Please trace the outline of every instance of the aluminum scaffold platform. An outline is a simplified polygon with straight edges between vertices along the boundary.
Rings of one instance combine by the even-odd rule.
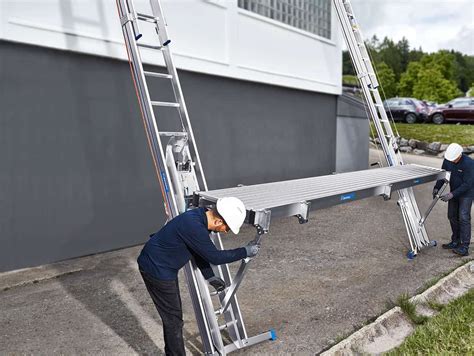
[[[348,0],[333,0],[374,123],[389,167],[327,176],[209,191],[207,185],[171,50],[172,43],[167,34],[167,26],[159,0],[150,0],[151,13],[140,13],[135,10],[133,0],[116,0],[133,80],[149,146],[164,200],[165,209],[168,220],[195,206],[213,206],[219,197],[234,196],[243,200],[247,210],[246,222],[256,227],[256,240],[260,241],[263,235],[269,231],[271,218],[283,216],[296,216],[301,224],[308,221],[309,211],[373,196],[381,196],[388,200],[394,190],[398,192],[398,203],[402,212],[412,248],[411,253],[413,257],[422,247],[430,244],[424,225],[427,215],[421,218],[411,187],[423,183],[449,178],[446,172],[438,169],[414,165],[404,165],[380,97],[377,80]],[[276,336],[273,329],[254,336],[248,336],[237,298],[237,292],[251,259],[243,260],[237,274],[233,278],[227,265],[213,267],[215,274],[223,279],[228,287],[222,292],[210,292],[207,283],[193,261],[185,266],[186,280],[202,341],[203,353],[207,355],[223,355],[268,340],[274,340]],[[178,111],[180,131],[171,132],[160,131],[155,110],[160,107]],[[176,100],[171,102],[160,101],[150,98],[148,80],[168,80]],[[167,71],[163,73],[144,70],[140,50],[154,51],[162,54]],[[151,38],[143,38],[140,26],[152,26],[156,34]],[[211,239],[220,250],[224,248],[219,234],[211,232]]]

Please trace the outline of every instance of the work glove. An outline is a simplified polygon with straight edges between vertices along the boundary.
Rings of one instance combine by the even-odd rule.
[[[435,199],[437,194],[438,194],[439,190],[436,188],[434,188],[432,192],[433,199]]]
[[[208,282],[209,284],[214,287],[217,292],[222,292],[225,288],[226,286],[224,281],[220,278],[216,276],[214,276],[210,278],[209,277]]]
[[[452,193],[451,192],[442,196],[441,197],[440,199],[445,202],[447,202],[453,198],[454,197]]]
[[[247,255],[247,257],[251,257],[249,258],[255,257],[258,253],[260,249],[260,243],[257,243],[257,242],[253,240],[249,242],[245,247]]]

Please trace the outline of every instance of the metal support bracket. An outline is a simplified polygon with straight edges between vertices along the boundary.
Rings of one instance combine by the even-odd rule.
[[[253,258],[247,257],[242,261],[240,266],[230,286],[226,291],[225,297],[221,304],[222,307],[215,313],[217,314],[222,314],[227,311],[231,303],[232,297],[233,299],[248,269],[249,264]],[[256,236],[254,240],[256,243],[260,243],[262,237],[266,232],[262,226],[256,224],[257,233],[256,231]]]
[[[256,227],[258,232],[260,230],[263,232],[260,234],[266,233],[269,231],[271,216],[271,211],[269,210],[259,210],[257,211],[250,211],[248,221],[249,219],[248,223]]]
[[[379,195],[381,195],[385,201],[387,201],[391,199],[392,189],[392,185],[386,185],[388,186],[381,187],[381,191]]]
[[[134,22],[138,19],[137,18],[136,14],[132,13],[127,13],[120,18],[120,22],[122,27],[124,26],[129,22]]]
[[[311,202],[304,201],[300,203],[301,212],[295,216],[298,218],[300,224],[303,224],[308,222],[309,218],[309,211],[311,206]]]
[[[449,183],[449,179],[445,179],[442,186],[439,190],[437,194],[435,196],[427,210],[423,215],[419,221],[419,229],[423,226],[426,220],[436,204],[442,195]]]

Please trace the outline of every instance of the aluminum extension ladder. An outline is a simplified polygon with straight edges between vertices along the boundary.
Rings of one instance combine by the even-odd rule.
[[[207,185],[181,88],[176,68],[173,62],[169,39],[161,5],[159,0],[150,0],[152,14],[137,13],[132,0],[116,0],[134,84],[148,141],[164,200],[166,213],[170,219],[185,211],[190,205],[194,191],[207,191]],[[236,294],[237,287],[231,276],[228,265],[214,267],[215,274],[223,279],[229,287],[221,293],[210,292],[207,283],[193,261],[185,265],[185,275],[203,345],[203,352],[208,355],[222,355],[266,340],[275,339],[275,334],[273,330],[248,338]],[[154,110],[157,107],[166,107],[177,110],[182,130],[178,132],[160,132]],[[147,83],[147,79],[154,80],[169,80],[173,90],[175,102],[155,101],[151,99]],[[162,52],[167,71],[166,73],[149,72],[144,70],[140,52],[140,48]],[[143,21],[143,26],[154,26],[157,36],[153,38],[143,38],[138,21]],[[211,237],[218,248],[223,249],[220,235],[212,232]]]
[[[379,84],[361,31],[354,14],[350,0],[333,0],[334,6],[340,22],[345,40],[350,54],[373,122],[378,136],[388,165],[393,166],[405,165],[404,164],[397,142],[384,108],[382,99],[379,90]],[[398,204],[402,212],[403,218],[408,235],[411,249],[408,253],[407,257],[411,259],[415,257],[420,249],[426,246],[436,246],[436,241],[430,242],[424,224],[419,223],[422,219],[412,187],[397,191],[399,195]]]

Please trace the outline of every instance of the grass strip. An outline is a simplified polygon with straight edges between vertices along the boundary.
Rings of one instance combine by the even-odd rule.
[[[439,314],[429,319],[422,325],[417,327],[414,333],[407,338],[401,346],[385,354],[389,356],[408,355],[474,355],[474,289],[471,289],[468,293],[443,307]]]
[[[410,296],[406,293],[400,296],[397,300],[397,304],[408,317],[415,325],[420,325],[426,322],[428,319],[426,316],[422,316],[417,314],[416,309],[417,303],[410,300]]]
[[[474,145],[474,125],[466,125],[444,124],[440,125],[432,124],[416,124],[396,123],[396,127],[401,137],[408,139],[414,139],[427,142],[440,142],[444,144],[448,144],[455,142],[465,146]],[[395,126],[392,123],[392,128],[396,134]],[[375,133],[375,128],[373,128],[373,129]]]

